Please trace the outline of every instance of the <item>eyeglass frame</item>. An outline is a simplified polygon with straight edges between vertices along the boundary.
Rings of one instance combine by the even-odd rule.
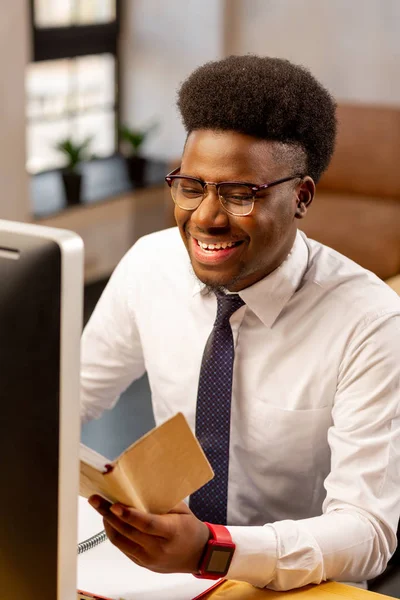
[[[303,179],[306,175],[300,174],[284,178],[265,184],[259,185],[243,181],[223,181],[218,183],[214,182],[205,181],[199,178],[179,174],[181,167],[179,166],[165,176],[165,180],[171,190],[171,195],[174,202],[177,206],[183,210],[190,211],[196,211],[204,199],[206,194],[205,187],[211,185],[215,186],[218,197],[221,205],[226,212],[234,216],[249,216],[252,212],[254,208],[256,194],[261,191],[288,181],[290,181],[298,178]],[[222,202],[223,198],[219,193],[220,186],[227,185],[242,185],[250,188],[252,192],[252,199],[251,208],[248,213],[240,214],[231,213]],[[174,179],[185,178],[200,183],[203,189],[203,195],[198,205],[194,208],[186,208],[179,205],[176,201],[172,193],[172,186]]]

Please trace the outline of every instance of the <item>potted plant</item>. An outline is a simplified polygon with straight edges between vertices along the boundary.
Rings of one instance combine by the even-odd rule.
[[[61,170],[67,204],[68,205],[74,205],[80,203],[81,199],[81,193],[82,175],[79,169],[79,165],[86,157],[86,151],[91,141],[91,137],[87,137],[83,142],[79,143],[74,142],[71,138],[65,138],[56,144],[56,149],[63,153],[67,161],[67,165]]]
[[[121,125],[119,129],[120,133],[120,137],[123,144],[127,149],[125,159],[130,180],[135,187],[141,187],[144,185],[147,159],[140,154],[141,147],[143,143],[147,138],[150,132],[157,126],[153,124],[146,129],[135,129],[125,125]]]

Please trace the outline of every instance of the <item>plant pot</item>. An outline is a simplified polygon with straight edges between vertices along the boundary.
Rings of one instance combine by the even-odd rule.
[[[146,170],[147,160],[143,157],[134,155],[125,158],[129,178],[134,187],[143,187],[145,183]]]
[[[63,171],[62,174],[63,186],[64,184],[65,197],[67,206],[71,206],[79,204],[81,201],[81,194],[82,174],[70,171]]]

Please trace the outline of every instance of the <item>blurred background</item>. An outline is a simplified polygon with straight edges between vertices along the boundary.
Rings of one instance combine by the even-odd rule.
[[[233,54],[251,53],[283,57],[305,66],[331,91],[338,101],[339,135],[333,162],[318,186],[317,196],[302,226],[309,236],[330,245],[395,286],[400,269],[400,0],[159,0],[15,0],[2,3],[0,25],[0,59],[1,81],[0,110],[0,218],[33,222],[77,231],[85,242],[85,323],[115,266],[131,245],[143,234],[174,225],[171,199],[163,178],[178,163],[185,136],[175,105],[177,88],[193,69],[207,61]],[[83,429],[84,440],[112,458],[153,424],[148,384],[145,377],[130,388],[112,412]]]
[[[178,163],[185,136],[175,107],[176,89],[192,70],[206,61],[246,53],[283,57],[305,66],[328,88],[338,101],[339,135],[333,162],[318,186],[316,199],[302,226],[308,235],[342,252],[400,290],[400,0],[115,0],[2,0],[0,17],[0,218],[34,222],[79,232],[85,242],[85,323],[118,260],[141,235],[174,225],[171,198],[162,178]],[[145,376],[126,391],[118,405],[100,420],[84,427],[83,440],[112,459],[153,424],[149,387]]]
[[[400,268],[400,0],[168,0],[15,0],[2,3],[0,25],[0,58],[1,80],[0,111],[0,218],[34,222],[79,232],[85,243],[85,323],[117,262],[134,242],[143,234],[174,225],[171,197],[162,178],[178,163],[185,135],[175,107],[176,89],[189,73],[204,62],[233,54],[253,53],[283,57],[308,67],[338,100],[339,138],[333,161],[318,186],[317,198],[302,226],[308,235],[337,249],[395,286]],[[83,431],[84,440],[112,457],[153,424],[148,384],[146,377],[129,389],[115,409],[97,422],[89,424]]]

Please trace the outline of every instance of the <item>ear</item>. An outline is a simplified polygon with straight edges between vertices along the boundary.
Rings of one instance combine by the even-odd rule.
[[[308,209],[314,197],[315,193],[315,184],[312,178],[307,175],[301,182],[297,190],[297,199],[298,199],[296,208],[295,217],[300,219],[305,217]]]

